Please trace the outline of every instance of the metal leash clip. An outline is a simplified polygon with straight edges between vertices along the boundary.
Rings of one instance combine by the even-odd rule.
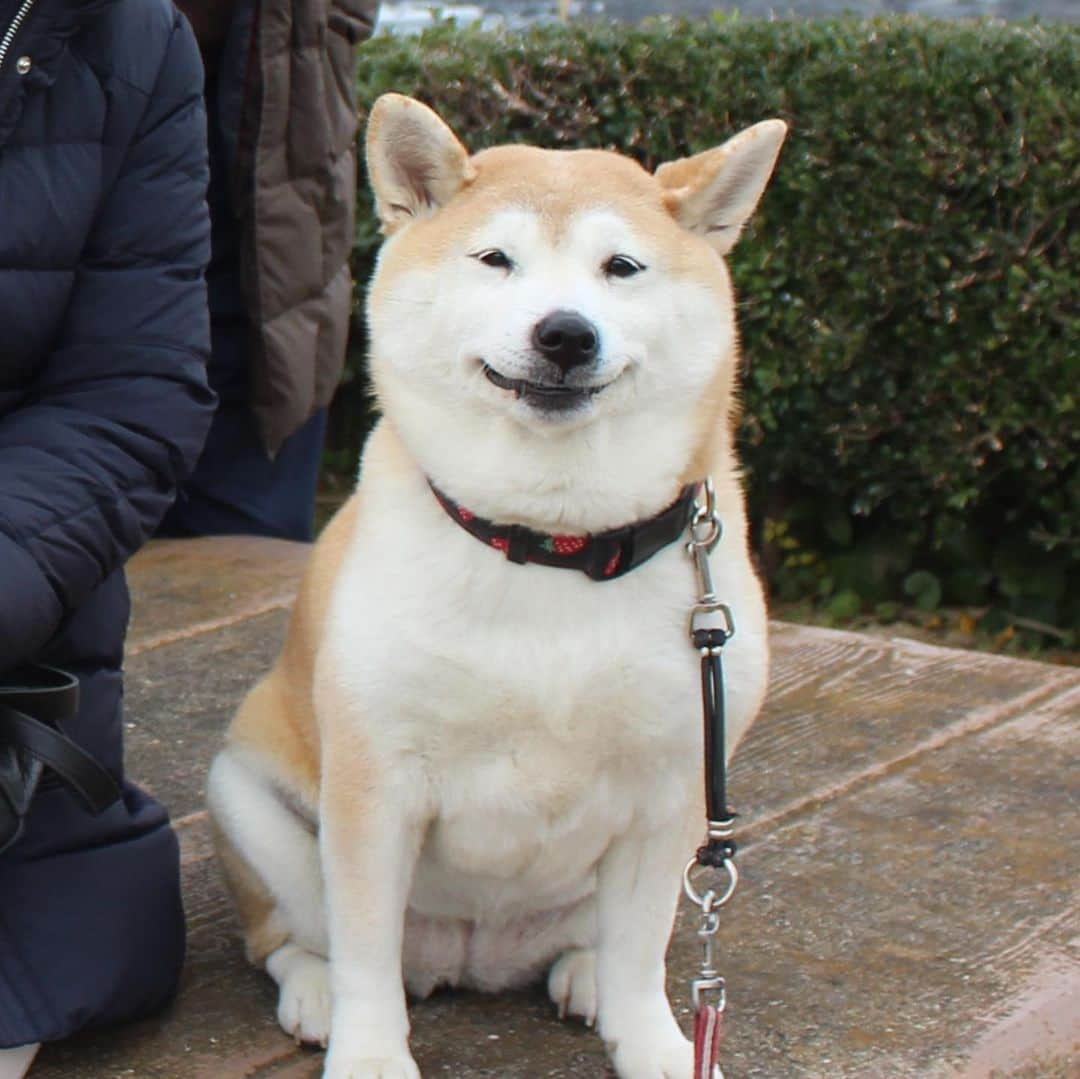
[[[691,607],[688,631],[694,647],[703,650],[717,646],[701,643],[701,631],[722,633],[724,641],[735,634],[734,618],[728,605],[717,600],[712,579],[709,556],[719,542],[723,531],[717,511],[715,493],[712,478],[708,476],[703,484],[704,502],[698,501],[689,527],[691,537],[686,549],[693,558],[700,600]],[[708,625],[714,615],[720,615],[720,626]]]
[[[699,977],[691,982],[692,1002],[695,1009],[699,1007],[704,993],[709,992],[717,993],[716,1007],[719,1012],[723,1012],[726,1006],[725,981],[718,973],[714,964],[714,938],[718,931],[720,922],[717,909],[719,904],[714,893],[710,890],[704,896],[702,902],[702,924],[697,933],[702,942],[702,965]]]
[[[717,1059],[719,1047],[723,1034],[723,1017],[727,1004],[725,982],[716,969],[714,961],[714,939],[719,927],[718,900],[710,889],[702,898],[703,922],[697,933],[702,943],[702,959],[700,975],[691,981],[691,996],[695,1017],[695,1079],[725,1079]]]

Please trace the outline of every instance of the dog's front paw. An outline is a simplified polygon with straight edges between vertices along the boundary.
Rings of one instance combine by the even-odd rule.
[[[336,1054],[331,1048],[323,1072],[323,1079],[420,1079],[419,1069],[408,1052],[382,1057],[359,1057]]]
[[[693,1045],[679,1033],[667,1035],[664,1039],[652,1040],[636,1035],[627,1036],[616,1043],[612,1055],[612,1062],[619,1079],[685,1079],[693,1075],[694,1063]]]

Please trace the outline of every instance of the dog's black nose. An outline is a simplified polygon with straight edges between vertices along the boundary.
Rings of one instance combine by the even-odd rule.
[[[533,328],[533,344],[544,357],[554,363],[565,373],[576,367],[594,361],[599,351],[599,335],[595,326],[575,312],[560,310],[548,314]]]

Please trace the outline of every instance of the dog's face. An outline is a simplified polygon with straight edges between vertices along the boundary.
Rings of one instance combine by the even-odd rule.
[[[652,180],[628,160],[605,154],[552,153],[529,148],[504,148],[477,155],[475,178],[436,215],[417,220],[400,239],[388,245],[376,286],[378,351],[415,385],[480,418],[505,417],[537,434],[559,433],[645,406],[663,411],[701,391],[719,357],[730,351],[731,329],[726,281],[721,260],[705,258],[705,267],[689,267],[682,231],[663,210],[647,205]]]
[[[386,241],[369,295],[373,374],[383,406],[392,416],[399,402],[435,442],[443,430],[465,440],[480,438],[499,455],[550,453],[552,443],[577,454],[602,444],[631,453],[659,427],[676,432],[675,441],[698,441],[729,409],[736,350],[732,293],[722,254],[731,247],[767,182],[786,129],[779,120],[759,124],[717,150],[662,167],[653,177],[627,158],[601,151],[546,151],[524,146],[497,147],[470,158],[439,118],[419,102],[388,94],[373,109],[368,138],[368,166]]]

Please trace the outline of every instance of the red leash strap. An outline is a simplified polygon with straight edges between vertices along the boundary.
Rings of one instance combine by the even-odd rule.
[[[718,1058],[720,1045],[723,1038],[723,1012],[714,1004],[699,1003],[695,1014],[694,1037],[694,1079],[714,1079],[718,1073]]]

